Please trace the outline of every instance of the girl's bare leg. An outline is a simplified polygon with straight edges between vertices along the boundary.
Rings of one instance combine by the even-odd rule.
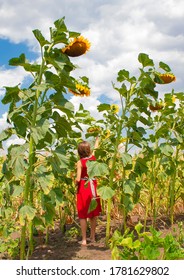
[[[87,243],[86,242],[86,238],[87,224],[87,220],[85,219],[80,219],[80,223],[82,236],[82,245],[86,245]]]
[[[91,230],[90,235],[90,240],[93,242],[95,242],[95,238],[96,226],[97,217],[94,217],[89,219],[90,221],[90,226]]]

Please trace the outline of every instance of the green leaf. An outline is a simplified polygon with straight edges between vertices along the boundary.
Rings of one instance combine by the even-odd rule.
[[[57,29],[58,30],[64,32],[68,31],[67,30],[67,28],[64,22],[65,17],[63,17],[59,19],[54,22],[54,24]]]
[[[9,61],[9,65],[14,66],[23,66],[26,62],[26,58],[24,53],[23,53],[17,58],[11,58]]]
[[[140,116],[139,121],[143,123],[145,125],[150,126],[152,124],[151,119],[147,119],[142,116]]]
[[[150,66],[154,66],[153,60],[149,58],[149,56],[147,54],[141,53],[138,55],[138,61],[144,66],[142,67]]]
[[[167,156],[171,156],[172,155],[174,151],[172,147],[173,146],[168,145],[170,144],[163,143],[161,145],[160,143],[160,148],[161,152]]]
[[[36,179],[37,182],[44,192],[44,194],[48,194],[49,193],[51,189],[54,184],[54,179],[55,179],[53,174],[52,173],[48,173],[44,172],[45,173],[41,173],[37,174]]]
[[[61,43],[68,44],[68,40],[67,36],[63,31],[59,31],[56,29],[51,29],[51,36],[54,43],[55,44]]]
[[[44,45],[48,45],[49,43],[44,37],[41,32],[40,30],[36,29],[32,31],[34,35],[40,44],[42,48]]]
[[[63,201],[63,191],[62,189],[58,187],[59,188],[53,188],[50,193],[50,194],[53,193],[54,199],[53,201],[52,199],[52,203],[56,203],[56,205],[60,205]],[[52,198],[52,195],[51,196]]]
[[[24,138],[26,136],[28,124],[27,119],[21,115],[17,114],[16,115],[11,118],[11,119],[14,123],[15,130],[17,134],[18,135],[20,136],[18,137],[22,136]]]
[[[88,209],[88,213],[89,213],[96,209],[97,205],[98,205],[96,199],[94,198],[92,198]]]
[[[19,96],[19,92],[20,90],[18,86],[14,86],[16,87],[5,87],[6,91],[4,98],[1,100],[3,104],[7,104],[13,102],[11,101],[18,102],[20,100]]]
[[[166,72],[170,72],[171,71],[170,67],[166,64],[162,62],[160,62],[159,65],[159,67],[166,71]]]
[[[65,155],[63,150],[59,148],[58,148],[54,151],[52,151],[52,156],[50,156],[48,157],[48,161],[50,162],[52,166],[54,171],[57,172],[61,172],[61,169],[64,168],[68,168],[69,164],[69,158]]]
[[[121,246],[125,246],[129,248],[132,248],[132,241],[133,241],[131,237],[127,237],[127,238],[122,239],[120,243],[118,244]]]
[[[146,162],[147,161],[143,158],[137,158],[136,161],[134,169],[134,172],[138,174],[139,175],[140,175],[147,172],[148,168]]]
[[[99,188],[98,189],[98,193],[103,200],[106,200],[112,198],[114,196],[115,192],[114,190],[107,186],[103,186]]]
[[[64,96],[60,93],[56,92],[56,93],[51,95],[50,97],[53,102],[54,102],[55,106],[55,108],[57,108],[66,113],[68,113],[68,111],[74,112],[74,106],[71,102],[64,98]]]
[[[135,229],[138,234],[138,236],[141,232],[142,227],[143,229],[143,225],[139,222],[135,227]]]
[[[45,119],[42,119],[37,123],[36,127],[31,127],[31,134],[36,145],[40,142],[39,141],[43,139],[48,131],[50,127],[50,125],[49,120]]]
[[[132,249],[137,249],[141,247],[141,242],[139,240],[135,240],[137,241],[134,241],[132,245]]]
[[[22,226],[26,224],[25,223],[26,220],[31,221],[33,220],[36,214],[36,209],[30,206],[26,205],[24,206],[22,206],[19,211],[19,219],[20,223]]]
[[[97,106],[97,108],[99,112],[106,111],[110,110],[110,104],[104,104],[106,103],[102,104],[101,104]]]
[[[46,225],[51,225],[53,222],[53,220],[56,214],[55,210],[55,206],[49,201],[48,201],[44,203],[45,215],[45,221]]]
[[[56,121],[55,122],[54,128],[55,128],[57,133],[59,137],[67,137],[67,134],[70,130],[71,132],[71,127],[70,123],[66,120],[65,116],[60,116],[58,112],[55,111],[53,114],[52,118]]]
[[[118,73],[117,81],[122,82],[125,80],[129,80],[129,72],[127,70],[123,69],[124,70],[120,70]]]
[[[39,72],[40,70],[40,65],[36,64],[25,63],[23,66],[26,71],[31,72]]]
[[[125,179],[123,186],[123,190],[125,194],[128,194],[132,195],[136,186],[136,182],[132,180],[128,179]]]
[[[16,197],[23,193],[23,187],[19,185],[14,185],[13,188],[14,189],[12,195],[14,197]]]
[[[12,168],[12,171],[14,175],[18,178],[22,176],[22,174],[24,174],[28,166],[27,163],[25,159],[25,153],[28,148],[28,144],[23,144],[25,145],[18,145],[10,146],[10,148],[8,150],[10,154],[10,158],[9,163],[10,168]]]
[[[128,194],[127,193],[123,199],[123,201],[124,207],[125,207],[127,212],[132,211],[134,207],[134,205],[132,201],[131,196]]]
[[[81,33],[77,32],[69,31],[69,38],[75,38],[79,36],[80,36]]]
[[[90,178],[101,176],[104,176],[108,174],[109,172],[108,167],[105,163],[101,163],[96,161],[92,161],[88,160],[86,166],[87,164],[88,174]]]
[[[131,164],[132,164],[132,156],[131,155],[127,153],[123,153],[122,156],[122,158],[123,166],[126,167],[126,165]]]
[[[121,88],[117,89],[119,88],[115,88],[121,95],[122,96],[126,98],[127,98],[127,91],[128,93],[127,88],[125,84],[122,84]]]

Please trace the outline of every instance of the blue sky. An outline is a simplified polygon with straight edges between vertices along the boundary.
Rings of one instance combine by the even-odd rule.
[[[12,66],[8,66],[9,59],[10,59],[13,57],[17,57],[22,53],[26,53],[29,59],[34,59],[35,57],[35,53],[31,52],[26,44],[27,43],[19,43],[15,44],[7,39],[0,39],[0,55],[1,53],[0,60],[0,65],[4,65],[7,69]]]
[[[9,60],[14,57],[20,57],[18,56],[22,53],[25,53],[27,58],[30,60],[33,60],[37,58],[38,56],[38,54],[34,52],[30,51],[30,50],[26,44],[26,43],[16,43],[11,42],[7,39],[0,39],[0,67],[2,67],[4,71],[9,69],[13,70],[13,67],[9,65]],[[8,110],[8,105],[6,106],[1,103],[0,106],[0,116]],[[3,97],[3,94],[1,95],[0,96],[0,101]],[[1,85],[3,82],[4,81],[1,81]],[[6,84],[3,85],[6,86]]]
[[[98,117],[97,107],[103,99],[103,102],[111,100],[114,104],[119,102],[118,96],[112,88],[111,82],[116,80],[117,74],[120,69],[125,69],[135,75],[139,65],[137,59],[139,52],[147,53],[156,63],[162,61],[168,64],[176,76],[176,82],[168,86],[168,90],[183,91],[184,89],[183,73],[184,65],[184,0],[148,0],[117,0],[113,1],[109,0],[39,0],[1,0],[0,7],[0,99],[4,96],[3,86],[13,86],[18,84],[28,82],[28,77],[22,69],[8,66],[8,60],[23,53],[32,61],[39,57],[38,47],[34,36],[31,30],[40,29],[45,37],[48,38],[49,31],[49,27],[53,26],[53,22],[59,18],[65,16],[65,22],[69,30],[80,32],[85,37],[89,39],[91,43],[91,49],[86,55],[75,59],[74,63],[80,66],[76,73],[78,77],[84,74],[89,77],[91,92],[91,96],[86,100],[75,96],[71,96],[71,100],[77,108],[81,102],[94,116]],[[6,119],[7,106],[0,104],[0,131],[7,126]]]

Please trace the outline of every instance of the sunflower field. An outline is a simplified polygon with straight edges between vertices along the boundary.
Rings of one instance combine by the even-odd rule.
[[[161,259],[184,259],[184,245],[183,222],[178,225],[180,230],[177,236],[169,235],[163,238],[156,231],[157,218],[166,216],[172,228],[177,213],[184,215],[184,154],[184,96],[183,92],[164,92],[164,85],[175,82],[176,78],[167,64],[160,61],[157,67],[153,60],[146,53],[140,53],[138,57],[139,67],[137,76],[132,76],[127,69],[121,69],[117,74],[117,79],[112,85],[112,89],[119,97],[119,104],[102,103],[96,108],[101,114],[101,119],[95,119],[87,109],[81,104],[76,112],[68,96],[72,94],[86,98],[91,94],[88,77],[84,76],[77,78],[72,73],[78,69],[73,58],[83,55],[90,50],[90,42],[79,33],[68,30],[63,17],[54,22],[54,27],[50,27],[50,40],[45,39],[40,30],[33,30],[34,37],[39,42],[41,59],[39,63],[32,63],[28,61],[25,54],[9,59],[9,65],[16,67],[22,67],[33,77],[29,86],[24,88],[19,85],[12,87],[5,87],[5,94],[1,103],[9,106],[7,121],[9,126],[0,133],[0,148],[4,149],[4,142],[14,135],[22,140],[22,144],[12,144],[8,149],[5,157],[0,159],[0,253],[6,252],[11,259],[17,258],[26,259],[34,252],[35,243],[34,238],[35,231],[43,231],[47,243],[49,238],[49,229],[54,227],[55,222],[59,220],[62,231],[67,222],[77,224],[77,218],[75,201],[76,189],[75,183],[77,155],[77,145],[84,136],[93,145],[96,136],[100,137],[100,143],[95,152],[97,162],[88,162],[88,173],[90,178],[97,177],[98,181],[98,192],[101,198],[103,211],[106,220],[105,227],[106,235],[104,245],[109,247],[112,252],[112,259],[160,259],[159,248],[165,249]],[[136,213],[140,218],[134,226],[133,232],[129,227],[131,217]],[[119,222],[118,229],[112,230],[111,221],[116,218]],[[12,238],[12,232],[19,232],[18,238]],[[150,220],[152,225],[147,226]]]

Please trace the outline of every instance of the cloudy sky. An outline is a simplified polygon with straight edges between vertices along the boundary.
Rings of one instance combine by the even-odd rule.
[[[111,81],[115,82],[117,74],[120,69],[126,69],[135,75],[139,65],[137,61],[138,54],[141,52],[146,53],[156,62],[162,61],[168,64],[177,78],[176,82],[172,84],[172,88],[176,91],[184,91],[183,75],[184,69],[184,0],[113,0],[43,0],[1,0],[0,5],[0,101],[4,94],[3,86],[13,86],[20,83],[24,85],[28,79],[25,72],[20,68],[13,68],[8,65],[8,60],[13,57],[18,57],[23,51],[28,58],[33,61],[39,58],[38,47],[34,36],[31,30],[40,29],[44,36],[48,38],[49,28],[55,20],[65,16],[65,22],[69,30],[80,32],[81,34],[89,39],[91,43],[91,50],[84,56],[73,59],[74,64],[78,64],[81,68],[77,70],[77,76],[84,75],[89,77],[91,92],[91,96],[87,99],[71,96],[71,100],[77,108],[80,103],[84,104],[85,108],[90,110],[93,115],[97,115],[96,106],[102,102],[118,102],[118,97],[112,88]],[[7,107],[0,103],[0,131],[6,127],[6,117]]]

